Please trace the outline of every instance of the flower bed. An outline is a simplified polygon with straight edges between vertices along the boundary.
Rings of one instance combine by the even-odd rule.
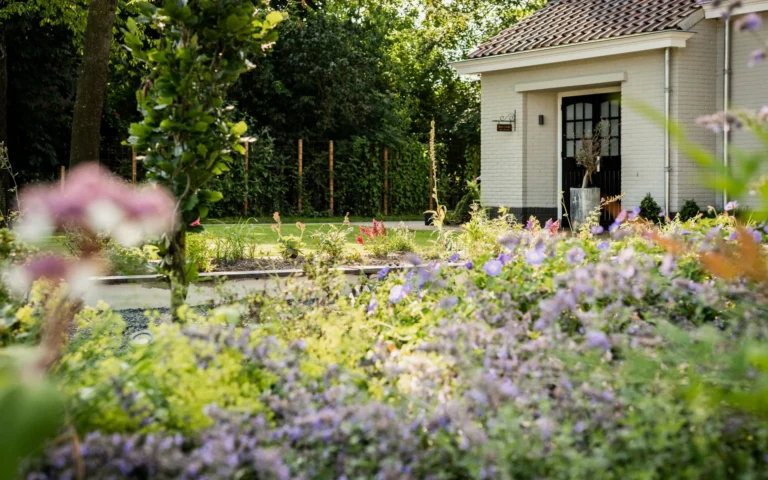
[[[730,282],[715,279],[709,271],[723,273],[733,249],[742,256],[760,233],[757,227],[739,234],[731,217],[720,218],[671,224],[654,235],[639,222],[614,228],[613,239],[564,237],[534,224],[509,228],[493,246],[460,268],[446,268],[436,261],[404,273],[385,272],[365,284],[358,296],[341,295],[343,280],[327,270],[314,271],[315,283],[288,286],[283,296],[259,295],[200,314],[190,309],[182,313],[186,323],[153,325],[154,343],[134,345],[123,336],[124,321],[112,312],[89,309],[80,314],[75,334],[53,373],[77,436],[60,438],[26,466],[28,478],[108,478],[679,478],[762,477],[768,467],[768,424],[766,420],[766,300],[760,277]],[[765,261],[758,250],[753,263]]]

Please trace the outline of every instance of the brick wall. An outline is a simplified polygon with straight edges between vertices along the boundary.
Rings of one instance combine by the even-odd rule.
[[[482,191],[485,204],[494,206],[551,208],[558,203],[557,181],[558,141],[556,137],[557,125],[557,92],[515,93],[515,84],[623,72],[627,72],[627,81],[622,84],[622,94],[625,99],[631,98],[642,101],[662,112],[664,104],[664,59],[663,50],[616,56],[586,61],[579,61],[507,71],[482,74]],[[622,117],[623,138],[622,189],[625,194],[624,208],[639,205],[640,200],[649,191],[656,199],[663,199],[664,134],[661,128],[626,105]],[[518,128],[516,133],[497,132],[493,120],[514,111],[518,112]],[[538,114],[544,114],[547,121],[546,127],[538,127]]]
[[[696,33],[688,42],[685,49],[673,49],[671,60],[671,117],[684,126],[689,139],[713,152],[717,149],[717,136],[708,130],[696,125],[696,118],[716,111],[718,83],[722,84],[722,69],[717,67],[718,53],[717,20],[703,20],[690,29]],[[707,186],[703,171],[694,161],[678,151],[673,140],[670,162],[671,166],[670,210],[677,213],[686,199],[694,199],[702,209],[717,203],[717,196],[714,190]],[[657,199],[659,205],[663,203]]]
[[[740,32],[732,27],[731,48],[731,109],[744,108],[757,110],[768,103],[768,64],[749,68],[748,61],[750,53],[761,46],[761,41],[749,32]],[[766,151],[765,147],[753,135],[746,131],[736,131],[732,136],[732,147],[749,151]],[[754,199],[747,197],[739,199],[744,205],[755,207]],[[761,14],[764,23],[768,23],[768,13]],[[759,173],[763,175],[768,174],[768,165]],[[760,31],[759,36],[764,38],[764,31]],[[717,41],[723,44],[722,37]]]

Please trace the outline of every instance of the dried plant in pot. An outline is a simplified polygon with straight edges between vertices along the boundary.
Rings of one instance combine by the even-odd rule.
[[[570,188],[570,217],[572,226],[575,230],[588,219],[590,213],[600,207],[600,188],[590,187],[593,175],[599,171],[603,141],[606,140],[603,133],[605,126],[604,122],[600,122],[593,132],[586,132],[581,141],[581,145],[576,153],[575,160],[577,165],[585,169],[582,188]]]

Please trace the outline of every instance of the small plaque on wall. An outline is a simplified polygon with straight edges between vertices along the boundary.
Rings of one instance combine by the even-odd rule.
[[[497,131],[500,132],[512,132],[513,130],[513,125],[510,123],[497,123]]]

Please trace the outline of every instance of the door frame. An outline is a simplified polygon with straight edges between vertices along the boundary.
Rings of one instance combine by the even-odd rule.
[[[562,175],[563,177],[562,159],[561,155],[563,147],[562,133],[563,115],[562,110],[563,98],[569,97],[601,94],[614,93],[622,93],[621,85],[616,86],[590,89],[585,89],[562,92],[558,92],[557,97],[557,144],[556,153],[557,175],[557,188],[555,201],[557,206],[558,218],[563,219],[563,207],[561,199],[561,193],[563,190]]]

